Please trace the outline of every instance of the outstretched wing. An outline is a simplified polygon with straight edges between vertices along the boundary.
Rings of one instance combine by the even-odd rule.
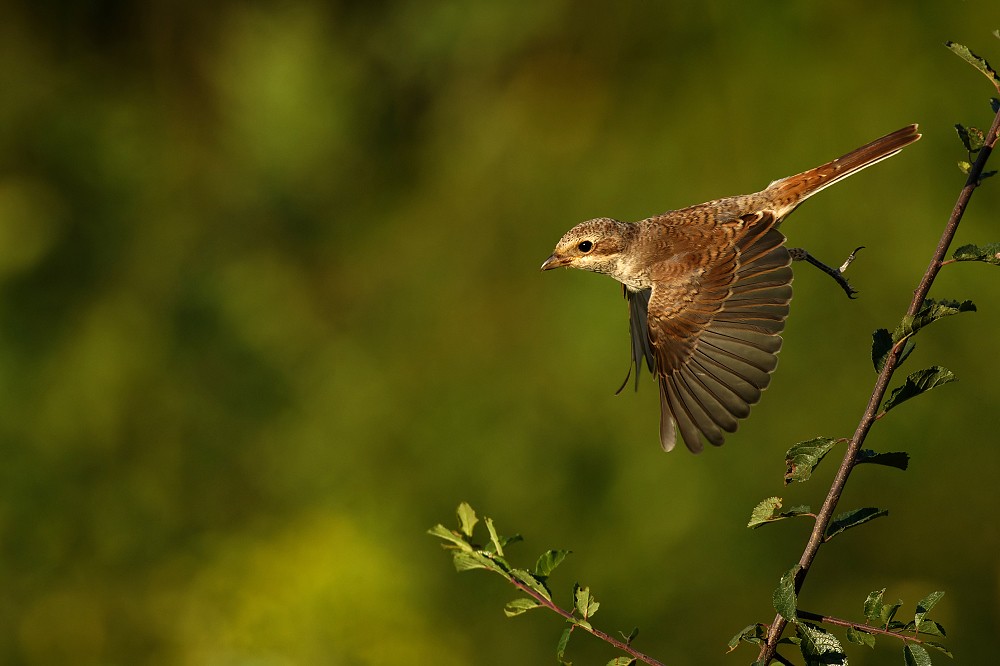
[[[651,350],[660,387],[661,411],[660,439],[664,450],[671,450],[675,443],[675,424],[692,453],[702,451],[701,435],[716,447],[724,442],[723,432],[735,432],[739,419],[745,418],[768,384],[782,343],[780,336],[790,307],[792,273],[784,236],[774,228],[774,216],[765,212],[746,216],[747,230],[733,246],[702,268],[656,282],[648,298],[645,325],[649,348],[637,345],[635,333],[642,303],[642,292],[630,296],[633,333],[633,357],[637,364]]]

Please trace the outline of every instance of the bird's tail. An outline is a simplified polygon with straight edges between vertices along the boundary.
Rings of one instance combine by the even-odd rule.
[[[918,125],[913,124],[893,132],[830,162],[802,173],[772,182],[764,192],[779,206],[777,218],[782,218],[806,199],[829,186],[871,165],[893,156],[905,147],[919,139]]]

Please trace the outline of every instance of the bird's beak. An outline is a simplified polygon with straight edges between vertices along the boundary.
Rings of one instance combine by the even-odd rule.
[[[553,254],[541,265],[540,270],[544,271],[568,265],[572,262],[572,258],[558,255],[559,254]]]

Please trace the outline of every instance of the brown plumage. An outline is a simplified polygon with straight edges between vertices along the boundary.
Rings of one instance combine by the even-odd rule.
[[[703,449],[702,437],[715,446],[724,444],[724,432],[733,433],[767,386],[774,369],[792,294],[791,258],[777,227],[802,201],[853,173],[893,155],[920,137],[914,124],[876,140],[820,167],[773,182],[761,192],[716,200],[628,224],[605,217],[583,222],[564,234],[541,270],[568,266],[610,275],[623,284],[629,306],[632,355],[637,374],[643,361],[659,381],[661,410],[660,440],[664,450],[672,450],[678,429],[687,447],[695,454]]]

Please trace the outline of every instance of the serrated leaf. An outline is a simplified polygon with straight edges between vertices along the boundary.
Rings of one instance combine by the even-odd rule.
[[[457,515],[459,522],[460,530],[468,537],[472,536],[474,527],[478,520],[476,513],[468,503],[462,502],[457,509]]]
[[[731,652],[737,648],[741,641],[753,644],[762,644],[767,639],[767,629],[762,623],[757,623],[749,625],[733,636],[727,644],[728,648],[727,652]]]
[[[846,630],[846,639],[850,642],[855,644],[864,645],[873,648],[875,644],[875,636],[860,629],[852,626]]]
[[[637,661],[633,658],[625,656],[621,656],[613,659],[608,662],[606,666],[633,666]]]
[[[921,621],[920,626],[919,633],[923,635],[946,637],[946,633],[944,627],[935,621],[926,617]],[[915,623],[909,623],[913,625],[913,629],[916,629]]]
[[[957,55],[983,74],[1000,90],[1000,77],[984,58],[979,57],[975,54],[967,47],[949,40],[945,44],[947,48]]]
[[[933,299],[926,299],[916,314],[904,316],[900,323],[894,331],[892,337],[894,344],[914,334],[922,328],[941,318],[965,312],[976,312],[976,306],[969,300],[961,302],[950,300],[937,301]]]
[[[901,628],[904,626],[901,622],[897,622],[893,620],[897,612],[902,605],[902,601],[901,600],[889,605],[883,606],[881,616],[881,622],[883,627],[888,629]]]
[[[439,524],[428,530],[428,534],[435,536],[451,543],[463,550],[471,551],[472,547],[462,536],[440,524]]]
[[[955,375],[949,370],[940,366],[932,366],[932,367],[914,372],[909,375],[901,386],[895,388],[883,404],[882,411],[886,412],[908,400],[939,386],[956,380]]]
[[[795,590],[795,578],[800,568],[800,565],[796,565],[781,577],[779,583],[772,596],[773,605],[777,612],[788,621],[795,621],[796,615],[797,600]]]
[[[991,243],[983,246],[979,246],[972,244],[968,244],[960,247],[953,253],[952,258],[956,261],[978,261],[988,263],[994,265],[1000,265],[1000,243]]]
[[[872,507],[864,507],[839,514],[831,521],[827,529],[825,538],[829,539],[836,535],[848,529],[852,528],[879,517],[888,515],[888,510],[880,509]]]
[[[931,641],[923,641],[922,645],[926,647],[930,647],[943,653],[950,658],[954,657],[953,655],[946,647],[939,643]]]
[[[931,666],[932,662],[928,653],[922,646],[911,643],[904,643],[904,663],[908,666]]]
[[[944,595],[944,591],[936,591],[929,594],[918,602],[914,619],[914,630],[918,632],[921,630],[921,625],[926,615],[937,603]]]
[[[564,664],[564,657],[573,629],[573,625],[569,624],[563,631],[557,643],[557,651],[556,653],[557,659],[560,664]]]
[[[496,553],[502,557],[504,555],[503,550],[503,545],[495,529],[492,519],[487,517],[484,521],[487,527],[489,535],[490,535],[491,543]]]
[[[828,664],[833,664],[847,666],[847,658],[842,646],[835,636],[820,627],[807,623],[797,623],[796,632],[800,640],[799,647],[808,666]]]
[[[864,614],[868,623],[881,623],[883,605],[882,601],[886,588],[874,591],[869,594],[864,603]]]
[[[457,572],[461,572],[476,569],[484,569],[492,571],[508,577],[508,574],[499,563],[477,551],[460,551],[453,554],[453,562]]]
[[[768,522],[781,519],[776,515],[776,511],[782,506],[782,500],[778,497],[770,497],[760,502],[753,510],[749,521],[746,527],[755,528]]]
[[[511,601],[506,604],[504,610],[506,617],[512,617],[523,614],[529,610],[540,607],[543,605],[531,598],[519,598]]]
[[[786,485],[793,482],[803,482],[809,479],[812,473],[825,456],[835,445],[844,440],[822,437],[818,437],[813,439],[795,444],[785,454],[786,471],[784,477],[784,481]]]
[[[878,452],[868,449],[863,449],[859,451],[856,464],[863,464],[863,463],[880,465],[892,467],[902,470],[907,470],[909,461],[909,454],[905,452]]]
[[[566,550],[548,550],[539,557],[536,563],[534,575],[542,577],[548,577],[551,573],[566,557],[572,551]]]
[[[589,619],[592,615],[596,613],[600,605],[594,598],[590,591],[589,587],[582,587],[578,584],[574,584],[574,604],[576,609],[584,620]]]
[[[509,572],[512,577],[540,595],[547,600],[551,601],[551,594],[544,582],[535,577],[532,573],[522,569],[513,569]]]
[[[967,151],[974,153],[982,149],[985,142],[984,134],[980,129],[972,127],[967,128],[960,124],[956,124],[955,127],[959,137]]]

